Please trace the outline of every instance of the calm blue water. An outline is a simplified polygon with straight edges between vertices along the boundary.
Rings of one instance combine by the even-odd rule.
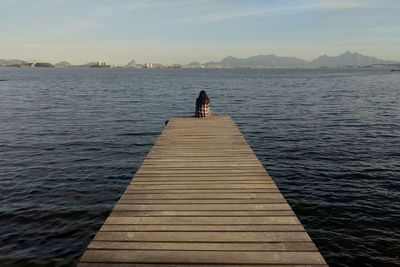
[[[400,266],[400,74],[381,70],[194,70],[74,69],[32,69],[0,68],[0,77],[10,79],[0,84],[0,266],[74,266],[87,245],[106,218],[162,129],[165,120],[174,115],[192,115],[195,97],[202,88],[210,94],[213,113],[232,115],[251,145],[279,186],[324,256],[331,266]]]

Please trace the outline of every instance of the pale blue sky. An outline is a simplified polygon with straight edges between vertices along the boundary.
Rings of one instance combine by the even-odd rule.
[[[308,60],[323,54],[334,55],[350,50],[390,60],[400,60],[400,0],[262,0],[145,0],[108,0],[0,0],[0,58],[49,61],[54,62],[66,60],[76,64],[91,61],[103,60],[115,64],[125,64],[133,58],[138,62],[185,63],[196,60],[202,62],[218,60],[227,55],[242,57],[261,54],[273,54],[285,56],[295,56]]]

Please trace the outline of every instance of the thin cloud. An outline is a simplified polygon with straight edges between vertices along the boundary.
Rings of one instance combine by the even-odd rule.
[[[239,18],[256,16],[277,14],[295,12],[302,12],[316,10],[328,10],[345,9],[356,8],[361,7],[361,2],[357,0],[349,0],[347,1],[326,1],[322,2],[320,1],[309,4],[297,5],[271,6],[258,7],[256,8],[245,10],[239,9],[230,11],[225,9],[218,12],[210,13],[202,15],[183,18],[179,22],[192,22],[207,23],[216,22],[234,19]]]
[[[191,0],[171,0],[167,1],[153,0],[148,0],[144,1],[134,1],[121,5],[120,8],[130,10],[148,9],[155,8],[171,7],[178,6],[190,6],[199,4],[203,4],[211,2],[210,0],[199,0],[195,1]]]

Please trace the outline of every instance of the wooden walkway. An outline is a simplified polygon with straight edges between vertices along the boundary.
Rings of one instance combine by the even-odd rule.
[[[327,266],[323,258],[271,178],[253,152],[231,118],[227,116],[220,116],[210,119],[186,118],[172,118],[108,218],[83,255],[78,266],[82,267],[168,266]]]

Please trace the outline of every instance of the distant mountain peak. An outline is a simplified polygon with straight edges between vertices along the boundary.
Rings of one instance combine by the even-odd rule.
[[[377,58],[363,55],[357,52],[348,51],[345,52],[336,56],[323,55],[315,59],[310,62],[294,57],[277,56],[272,54],[252,56],[245,58],[238,58],[228,55],[219,62],[210,62],[206,63],[207,66],[224,67],[257,67],[278,68],[282,67],[286,68],[297,67],[332,67],[355,66],[363,66],[377,64],[390,64],[396,62],[382,60]]]
[[[329,56],[325,55],[317,58],[310,62],[310,66],[319,67],[333,67],[354,66],[364,66],[376,64],[387,64],[396,63],[393,61],[387,61],[379,59],[375,57],[365,56],[357,52],[346,51],[346,52],[341,54],[337,56]]]
[[[125,66],[130,67],[136,67],[137,64],[135,60],[132,60]]]
[[[304,67],[307,63],[306,61],[293,57],[282,57],[274,55],[268,54],[270,55],[261,55],[253,56],[245,58],[237,58],[232,56],[228,56],[224,58],[219,62],[213,63],[216,65],[220,65],[226,67],[272,67],[270,68],[279,67]]]
[[[65,61],[63,61],[56,63],[55,66],[58,67],[68,67],[72,66],[69,62]]]
[[[201,65],[201,63],[197,61],[194,61],[188,64],[186,65]]]

